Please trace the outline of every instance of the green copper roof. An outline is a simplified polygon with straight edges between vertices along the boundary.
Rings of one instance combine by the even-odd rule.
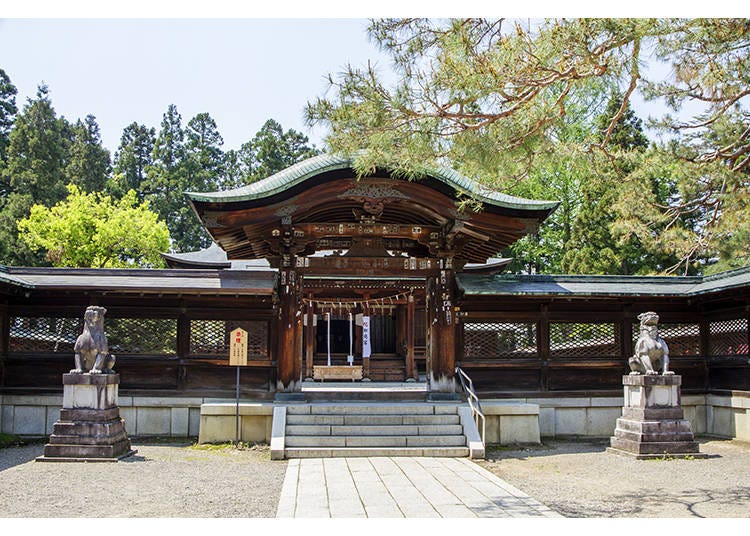
[[[235,202],[261,199],[284,191],[313,177],[326,172],[344,169],[353,168],[353,159],[337,155],[323,154],[305,160],[285,169],[258,182],[232,190],[206,193],[188,192],[184,193],[193,201],[202,202]],[[525,210],[553,210],[560,203],[556,201],[538,201],[512,196],[491,190],[449,168],[440,167],[433,170],[429,175],[457,191],[468,195],[477,197],[480,201],[493,205],[509,208]]]
[[[457,275],[457,283],[464,294],[491,296],[507,295],[584,297],[589,296],[662,296],[689,297],[737,288],[745,288],[750,286],[750,266],[705,277],[697,276],[619,276],[593,275],[527,275],[521,274],[477,275],[462,273]]]

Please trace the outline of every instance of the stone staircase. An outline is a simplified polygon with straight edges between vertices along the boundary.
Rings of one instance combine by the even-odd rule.
[[[323,403],[278,405],[274,409],[271,449],[272,458],[348,457],[363,456],[407,456],[484,457],[484,450],[469,409],[464,405],[455,403],[431,403],[419,402],[397,403],[371,402]]]

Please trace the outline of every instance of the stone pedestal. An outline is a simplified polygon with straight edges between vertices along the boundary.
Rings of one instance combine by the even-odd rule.
[[[624,404],[622,416],[617,419],[615,432],[610,441],[611,446],[608,451],[641,459],[652,459],[667,456],[680,456],[703,457],[699,452],[699,447],[694,437],[690,423],[684,416],[680,401],[681,375],[628,375],[623,377],[624,393]]]
[[[78,461],[91,462],[116,461],[134,453],[125,430],[125,425],[119,413],[118,400],[119,374],[63,374],[63,407],[60,414],[60,419],[55,423],[49,441],[45,446],[43,456],[38,457],[36,461]]]

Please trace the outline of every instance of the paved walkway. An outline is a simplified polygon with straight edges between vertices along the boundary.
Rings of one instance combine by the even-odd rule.
[[[560,517],[558,514],[486,470],[465,458],[395,457],[293,459],[289,461],[276,517],[396,518],[403,517]]]

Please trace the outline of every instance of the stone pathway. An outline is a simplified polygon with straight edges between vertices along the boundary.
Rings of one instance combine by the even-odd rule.
[[[276,517],[360,518],[465,517],[561,517],[557,513],[465,458],[393,457],[319,458],[289,460]]]

